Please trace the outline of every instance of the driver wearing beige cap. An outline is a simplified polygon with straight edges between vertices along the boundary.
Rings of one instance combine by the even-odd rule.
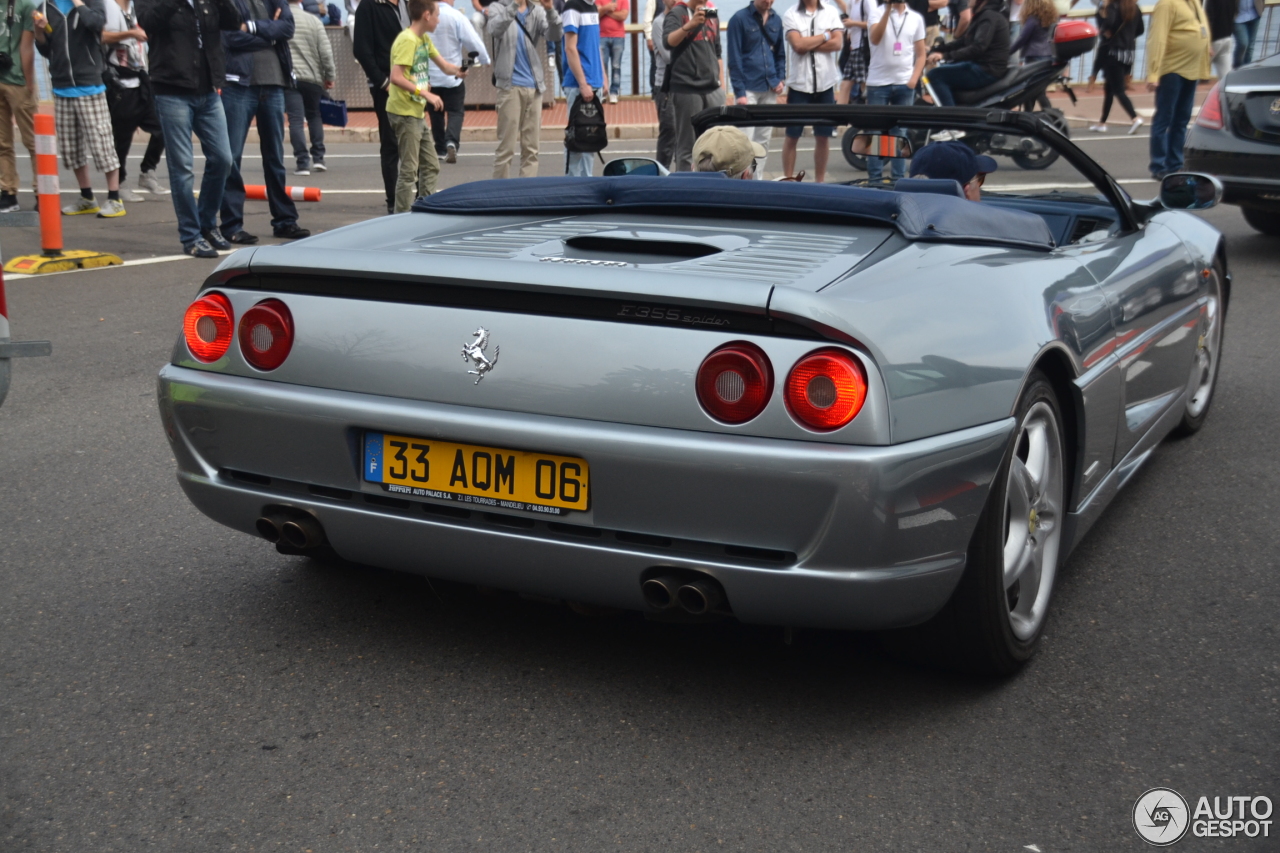
[[[753,141],[739,128],[728,126],[715,126],[703,133],[695,142],[692,155],[693,170],[701,172],[724,172],[729,178],[750,179],[754,177],[757,161],[767,157],[767,150],[761,145]]]

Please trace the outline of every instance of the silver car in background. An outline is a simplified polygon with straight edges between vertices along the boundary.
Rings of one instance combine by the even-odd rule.
[[[583,179],[549,178],[467,184],[419,201],[413,213],[357,224],[290,245],[241,250],[202,285],[159,383],[159,404],[183,489],[199,510],[229,527],[268,538],[286,553],[334,554],[356,562],[543,596],[647,612],[656,618],[734,617],[748,623],[887,631],[964,670],[1009,673],[1029,659],[1042,632],[1058,567],[1101,512],[1167,433],[1199,430],[1212,397],[1230,282],[1221,234],[1185,210],[1213,205],[1222,188],[1204,175],[1170,175],[1155,202],[1137,203],[1063,135],[1029,115],[962,108],[734,107],[701,114],[699,124],[850,124],[883,135],[945,128],[951,136],[1016,135],[1053,148],[1097,189],[1087,193],[985,194],[982,203],[965,200],[957,185],[821,186],[682,175]]]

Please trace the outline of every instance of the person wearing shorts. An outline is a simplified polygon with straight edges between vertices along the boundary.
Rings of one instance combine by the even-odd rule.
[[[787,104],[835,104],[835,90],[842,78],[839,61],[845,28],[839,16],[838,7],[819,0],[802,0],[783,16],[783,26],[788,55]],[[816,126],[814,130],[814,180],[820,183],[824,181],[829,156],[830,140],[836,129],[831,126]],[[803,134],[804,126],[787,126],[785,133],[782,156],[784,173],[788,177],[794,176],[798,141]]]
[[[104,61],[101,45],[101,35],[105,22],[103,0],[88,5],[78,0],[52,0],[33,13],[36,48],[48,61],[55,102],[55,123],[59,152],[66,166],[74,171],[80,187],[81,197],[61,211],[66,215],[97,214],[101,219],[125,216],[125,209],[119,197],[119,160],[115,149],[110,115],[102,76]],[[109,200],[101,208],[93,195],[87,163],[91,155],[98,170],[106,174]]]

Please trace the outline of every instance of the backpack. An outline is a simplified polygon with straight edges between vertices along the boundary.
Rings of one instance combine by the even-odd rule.
[[[567,126],[565,132],[565,147],[568,152],[578,152],[597,153],[607,146],[607,129],[600,97],[597,95],[589,102],[578,96],[569,113]]]

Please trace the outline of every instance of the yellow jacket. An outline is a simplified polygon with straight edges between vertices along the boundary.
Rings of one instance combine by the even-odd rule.
[[[1199,0],[1159,0],[1151,16],[1146,43],[1146,80],[1156,84],[1162,76],[1173,73],[1194,81],[1209,79],[1211,75],[1210,50],[1211,40],[1207,20]]]

